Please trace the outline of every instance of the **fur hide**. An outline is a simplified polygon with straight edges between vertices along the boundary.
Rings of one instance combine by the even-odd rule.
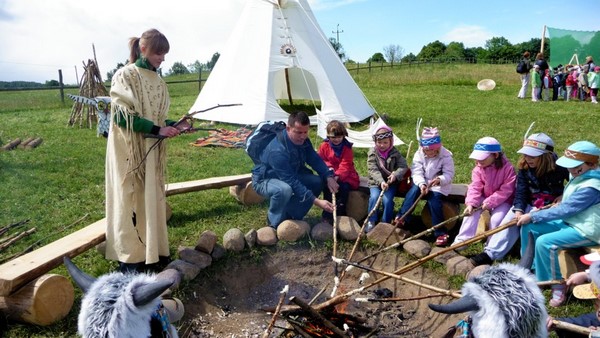
[[[547,313],[545,306],[545,300],[538,286],[534,277],[528,270],[514,264],[504,263],[492,267],[463,285],[462,290],[463,296],[469,295],[475,299],[479,307],[478,311],[470,313],[472,320],[472,330],[475,338],[515,338],[519,337],[538,338],[544,338],[548,336],[546,327]]]
[[[78,333],[87,338],[128,338],[151,337],[150,319],[161,302],[160,296],[147,304],[139,307],[135,306],[132,298],[133,292],[138,287],[152,283],[156,281],[154,276],[143,274],[126,274],[115,272],[100,277],[93,283],[88,291],[83,297],[78,322]],[[172,325],[171,332],[172,337],[178,337]]]

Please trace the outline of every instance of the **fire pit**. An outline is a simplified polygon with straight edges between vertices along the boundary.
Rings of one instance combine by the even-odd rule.
[[[289,290],[284,297],[283,303],[268,337],[334,337],[339,336],[313,314],[299,306],[298,301],[314,307],[330,298],[333,289],[335,272],[330,250],[324,247],[311,247],[307,244],[297,244],[282,246],[263,254],[261,258],[246,257],[235,261],[230,259],[224,265],[214,264],[182,291],[186,294],[180,297],[185,299],[186,314],[179,328],[180,337],[262,337],[273,318],[273,314],[281,298],[281,292],[287,284]],[[346,301],[334,307],[326,307],[316,311],[348,337],[421,337],[440,336],[460,320],[461,316],[447,316],[429,310],[427,303],[448,303],[444,297],[426,298],[419,297],[434,292],[400,281],[390,279],[373,288],[360,291]],[[408,259],[396,249],[378,256],[373,268],[392,271],[406,264]],[[446,280],[422,267],[409,271],[405,276],[421,282],[447,288]],[[359,282],[362,272],[356,268],[347,272],[339,287],[337,295],[360,287]],[[387,302],[377,300],[391,297],[398,300]],[[379,277],[371,273],[370,283]],[[338,251],[338,256],[345,256],[348,252]],[[365,253],[356,253],[358,258]],[[344,323],[348,328],[344,332]]]

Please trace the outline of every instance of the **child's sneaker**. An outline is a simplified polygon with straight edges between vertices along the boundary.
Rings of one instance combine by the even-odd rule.
[[[484,252],[481,253],[476,255],[470,258],[471,263],[475,266],[486,265],[492,265],[493,261],[489,256],[489,255]]]
[[[435,245],[439,247],[443,247],[447,246],[449,240],[449,236],[448,234],[445,234],[438,236],[436,240]]]
[[[365,233],[367,233],[371,231],[374,227],[373,223],[369,221],[366,226],[365,229]]]
[[[403,228],[405,224],[405,220],[397,216],[392,222],[392,226],[393,225],[399,228]]]
[[[564,284],[560,284],[558,285],[553,285],[552,288],[552,297],[549,302],[550,306],[554,307],[558,307],[564,304],[566,300],[567,294],[567,286]]]

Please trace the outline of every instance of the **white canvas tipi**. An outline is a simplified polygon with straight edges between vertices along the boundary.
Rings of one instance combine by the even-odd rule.
[[[227,44],[190,112],[196,112],[221,104],[242,104],[237,106],[225,107],[212,110],[193,116],[199,119],[246,125],[254,125],[266,120],[276,120],[287,121],[288,114],[279,105],[277,100],[311,100],[321,103],[320,115],[326,122],[335,119],[345,122],[358,122],[375,114],[375,112],[351,77],[319,26],[306,0],[247,0],[246,6]]]

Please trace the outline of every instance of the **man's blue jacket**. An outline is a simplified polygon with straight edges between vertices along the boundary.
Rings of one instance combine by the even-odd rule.
[[[324,182],[328,177],[334,175],[318,155],[314,149],[308,137],[302,145],[295,145],[289,138],[286,131],[284,130],[268,144],[260,156],[260,163],[255,165],[252,171],[252,179],[254,184],[266,179],[275,178],[287,183],[292,189],[294,194],[302,201],[308,200],[313,201],[317,197],[298,180],[298,175],[314,174],[306,165],[310,166],[313,170],[317,172]]]

